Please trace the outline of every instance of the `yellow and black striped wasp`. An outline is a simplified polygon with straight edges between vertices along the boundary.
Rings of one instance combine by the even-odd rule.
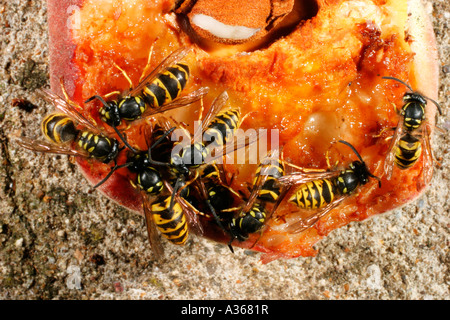
[[[387,179],[391,179],[394,166],[402,170],[410,168],[417,162],[422,154],[423,158],[422,180],[425,184],[431,180],[433,158],[431,149],[429,128],[427,127],[426,116],[426,110],[427,100],[434,103],[441,116],[442,110],[437,102],[413,90],[408,84],[401,80],[393,77],[381,77],[384,79],[397,81],[407,87],[411,91],[405,93],[403,97],[404,104],[399,112],[400,117],[397,125],[385,160],[384,169]]]
[[[217,159],[246,146],[256,141],[256,137],[250,137],[248,142],[245,137],[242,139],[235,139],[234,134],[239,127],[242,121],[239,108],[223,109],[228,99],[228,95],[225,90],[214,100],[205,118],[198,127],[193,135],[185,130],[180,130],[185,137],[182,143],[175,142],[170,158],[167,162],[157,161],[151,158],[151,163],[157,166],[166,167],[175,178],[174,189],[174,195],[187,186],[199,178],[201,172],[200,167],[213,163]],[[166,131],[165,135],[170,135],[176,128],[168,121],[162,121],[162,126]],[[225,230],[221,223],[220,219],[209,201],[206,201],[208,208],[213,215],[218,225]],[[234,138],[232,148],[229,148],[227,144]],[[149,149],[149,158],[153,157]],[[207,194],[202,190],[203,197]]]
[[[199,211],[189,203],[189,188],[184,189],[183,193],[174,195],[173,187],[156,168],[147,162],[138,160],[139,166],[131,169],[132,172],[136,172],[137,176],[136,180],[131,182],[133,186],[140,189],[143,205],[144,216],[150,244],[153,251],[158,259],[163,255],[163,250],[159,238],[158,232],[169,241],[176,245],[183,245],[187,241],[189,234],[191,228],[195,228],[197,233],[203,234],[203,229],[199,221]],[[141,153],[143,159],[147,158],[148,153]],[[133,158],[138,157],[134,153]],[[136,161],[133,165],[137,165]]]
[[[143,209],[149,241],[153,252],[159,260],[162,256],[164,251],[160,241],[159,234],[160,234],[172,243],[178,245],[184,244],[188,238],[189,232],[189,228],[195,228],[197,233],[204,233],[198,218],[199,214],[196,208],[189,203],[190,197],[189,192],[190,188],[184,188],[180,194],[174,194],[168,173],[154,165],[149,160],[149,154],[153,154],[159,161],[167,161],[170,156],[170,152],[172,147],[172,143],[159,125],[156,124],[152,127],[148,126],[145,128],[152,128],[150,132],[146,131],[145,136],[149,150],[147,151],[136,152],[129,150],[128,158],[124,164],[114,166],[109,173],[96,187],[103,183],[116,171],[122,168],[126,168],[136,176],[130,180],[131,185],[140,191],[143,204]]]
[[[340,204],[343,200],[352,195],[359,186],[367,184],[370,177],[378,180],[379,187],[381,187],[381,180],[370,172],[367,167],[361,156],[351,144],[340,139],[339,142],[351,148],[359,160],[353,161],[345,170],[325,171],[313,170],[309,169],[298,172],[291,173],[279,178],[278,181],[285,186],[289,189],[293,187],[295,189],[288,201],[298,206],[299,208],[309,210],[315,210],[314,213],[305,218],[298,221],[289,226],[290,232],[295,233],[301,232],[311,227],[319,220]]]
[[[107,137],[89,120],[82,115],[79,111],[80,107],[74,102],[70,100],[65,89],[61,78],[61,86],[65,99],[51,91],[46,89],[40,90],[40,93],[46,101],[52,104],[60,112],[51,114],[44,118],[41,124],[41,130],[47,140],[46,141],[31,139],[26,137],[10,135],[21,147],[34,151],[48,153],[65,154],[73,156],[79,156],[87,158],[91,157],[104,163],[115,162],[118,154],[121,150],[119,143],[116,139]],[[77,129],[78,124],[84,129]]]
[[[183,96],[181,94],[186,85],[190,75],[190,70],[188,65],[179,61],[183,59],[192,49],[184,47],[173,52],[168,56],[151,72],[146,76],[144,76],[149,66],[153,49],[151,49],[149,55],[148,64],[144,69],[139,84],[133,88],[133,83],[124,70],[115,65],[123,74],[131,86],[127,92],[114,91],[103,96],[95,95],[86,100],[85,104],[97,98],[103,104],[99,111],[102,120],[114,129],[118,135],[131,150],[135,150],[129,146],[121,133],[117,128],[123,121],[132,121],[183,106],[188,105],[202,98],[209,90],[206,86],[195,91]],[[115,95],[119,98],[112,100],[105,100]]]
[[[204,197],[210,204],[222,221],[228,218],[228,214],[224,215],[225,210],[233,206],[235,199],[241,197],[239,193],[238,193],[230,187],[231,183],[227,178],[223,166],[213,163],[205,166],[202,170],[200,178],[200,181],[204,186],[203,190],[205,190]]]
[[[285,174],[285,166],[284,161],[279,157],[280,153],[278,149],[274,149],[265,156],[258,166],[254,178],[250,195],[244,207],[238,208],[239,212],[236,217],[231,219],[229,226],[231,237],[229,244],[230,249],[233,251],[231,245],[234,240],[243,241],[247,240],[250,234],[261,232],[283,198],[284,186],[277,181]],[[272,207],[270,210],[266,205],[272,203]],[[236,207],[228,210],[235,211]]]

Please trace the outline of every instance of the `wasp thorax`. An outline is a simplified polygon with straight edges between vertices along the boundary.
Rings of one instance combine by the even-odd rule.
[[[204,163],[205,159],[208,154],[207,150],[202,143],[194,143],[194,144],[186,147],[182,150],[181,156],[185,164],[190,166],[191,167],[196,167]]]
[[[402,109],[402,116],[404,117],[405,127],[409,129],[414,129],[418,128],[425,119],[425,104],[420,101],[413,99],[410,100],[410,101],[406,103]]]
[[[141,169],[137,177],[137,184],[141,189],[146,191],[148,194],[155,195],[159,194],[163,190],[163,185],[161,176],[157,170],[151,167]]]
[[[355,161],[350,164],[349,169],[342,171],[336,180],[336,186],[342,194],[347,194],[353,192],[357,188],[359,184],[366,184],[368,181],[369,173],[365,164],[359,161]]]
[[[180,155],[176,154],[170,158],[170,169],[173,173],[182,175],[187,176],[189,175],[189,170],[183,159]]]
[[[118,106],[118,110],[121,118],[125,120],[134,120],[140,117],[145,110],[146,109],[146,105],[144,101],[144,100],[139,97],[133,97],[129,96],[131,97],[126,97],[121,100]]]

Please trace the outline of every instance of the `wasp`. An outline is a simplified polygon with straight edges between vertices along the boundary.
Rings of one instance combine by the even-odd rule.
[[[403,97],[404,104],[399,112],[400,118],[395,130],[387,155],[384,166],[384,172],[389,180],[392,175],[394,164],[399,169],[404,170],[412,167],[418,160],[423,153],[423,180],[425,183],[431,179],[432,173],[432,154],[430,140],[430,133],[426,121],[425,111],[428,100],[434,103],[441,116],[442,110],[437,102],[417,92],[413,91],[409,85],[401,80],[393,77],[382,77],[385,79],[397,81],[407,87],[411,91],[405,93]]]
[[[227,153],[235,151],[255,141],[255,137],[251,137],[249,142],[244,139],[238,139],[232,148],[226,148],[225,144],[231,140],[242,121],[239,108],[222,109],[228,100],[228,95],[225,90],[214,100],[205,118],[192,136],[188,133],[190,143],[186,143],[180,144],[175,142],[170,158],[168,162],[157,161],[152,159],[151,163],[157,166],[166,167],[176,179],[174,186],[174,196],[181,189],[197,180],[200,175],[200,167],[214,162],[217,158],[222,157]],[[173,132],[176,127],[172,127],[169,121],[161,121],[162,126],[166,131],[165,135],[167,136]],[[208,208],[212,213],[218,225],[225,230],[214,208],[208,200],[207,202]],[[198,140],[199,136],[208,138]],[[204,191],[203,197],[208,197]],[[152,157],[149,149],[149,158]]]
[[[203,232],[201,225],[198,220],[198,213],[194,206],[189,203],[189,188],[184,188],[182,192],[172,197],[173,190],[166,173],[153,165],[149,158],[149,154],[154,151],[157,151],[158,159],[165,160],[171,155],[164,149],[171,148],[172,144],[159,126],[155,125],[151,134],[146,134],[147,144],[151,146],[149,151],[134,152],[130,150],[127,160],[124,164],[114,166],[106,177],[95,186],[96,188],[103,183],[116,171],[122,168],[126,168],[136,176],[130,180],[131,185],[140,191],[143,204],[143,208],[147,231],[150,245],[155,255],[159,260],[162,256],[164,251],[159,238],[159,233],[172,243],[178,245],[184,244],[188,238],[189,232],[189,225],[197,230],[198,234]],[[158,142],[153,145],[148,141],[155,140]]]
[[[353,194],[358,187],[367,184],[370,178],[375,178],[378,182],[378,186],[381,187],[381,180],[370,172],[361,156],[351,144],[340,139],[339,142],[351,148],[359,160],[353,161],[345,170],[325,171],[303,170],[303,172],[297,172],[289,174],[279,178],[278,181],[288,187],[288,189],[294,186],[295,190],[288,201],[295,204],[302,209],[312,210],[317,209],[315,213],[291,225],[288,229],[294,233],[303,231],[315,224],[318,220],[324,216],[349,196]]]
[[[148,153],[145,152],[138,155],[133,155],[131,161],[133,165],[128,167],[131,172],[138,173],[135,182],[131,181],[132,185],[141,190],[144,213],[150,244],[157,258],[161,257],[163,253],[162,247],[160,243],[157,230],[164,237],[172,243],[176,245],[182,245],[187,241],[189,233],[189,226],[196,228],[198,232],[202,233],[202,228],[198,220],[197,210],[187,201],[189,195],[187,187],[182,194],[172,197],[173,190],[171,185],[161,174],[157,169],[148,162]],[[153,201],[150,200],[152,196],[157,198]]]
[[[206,86],[184,96],[180,96],[185,87],[190,75],[190,71],[189,66],[185,63],[179,62],[192,50],[188,48],[180,48],[169,55],[151,72],[146,76],[144,76],[149,65],[151,56],[153,50],[150,50],[149,58],[138,85],[134,87],[132,81],[123,69],[114,64],[123,74],[131,86],[125,93],[118,91],[114,91],[103,96],[95,95],[87,99],[85,103],[98,99],[103,104],[99,111],[102,121],[113,128],[121,139],[126,143],[126,140],[117,128],[123,121],[132,121],[183,106],[188,105],[202,98],[209,90]],[[118,99],[104,101],[112,95],[118,95]],[[133,150],[132,146],[126,145],[129,149]]]
[[[64,154],[89,158],[90,157],[105,163],[115,162],[118,155],[121,150],[118,140],[106,136],[89,120],[76,109],[80,107],[74,102],[70,100],[61,81],[63,94],[65,95],[65,99],[49,90],[41,90],[40,93],[46,101],[54,105],[59,112],[51,114],[45,117],[41,124],[41,129],[46,141],[36,140],[24,137],[13,136],[19,145],[29,150],[48,153]],[[78,124],[85,128],[83,129],[77,129]]]
[[[200,181],[204,184],[206,192],[206,199],[217,213],[221,220],[228,218],[221,213],[232,206],[236,197],[240,197],[240,195],[229,186],[231,182],[226,181],[226,179],[223,168],[219,168],[218,164],[208,164],[202,171]]]
[[[236,218],[233,217],[229,225],[230,232],[232,236],[229,245],[231,250],[231,242],[235,239],[242,241],[248,240],[249,234],[260,232],[266,224],[268,220],[276,209],[282,198],[283,187],[278,180],[285,175],[285,168],[284,161],[280,159],[278,150],[273,150],[259,164],[256,171],[252,186],[252,190],[246,204],[240,211]],[[270,211],[266,208],[268,203],[274,204]]]

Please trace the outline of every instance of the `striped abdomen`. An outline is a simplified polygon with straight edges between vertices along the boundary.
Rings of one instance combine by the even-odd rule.
[[[213,143],[218,146],[224,145],[231,140],[235,133],[239,125],[240,121],[240,112],[239,108],[234,108],[219,112],[213,120],[205,131],[204,135],[205,147]]]
[[[174,100],[180,95],[186,84],[190,74],[188,65],[181,63],[179,63],[168,68],[163,72],[159,73],[153,81],[144,88],[142,94],[146,103],[152,108],[157,108]]]
[[[161,234],[171,242],[177,245],[182,245],[187,241],[188,235],[188,224],[182,208],[175,200],[172,212],[170,212],[169,208],[170,206],[171,196],[166,196],[160,197],[151,205],[151,209],[154,221]]]
[[[298,206],[305,209],[314,209],[321,208],[326,205],[333,201],[336,194],[336,189],[334,184],[332,180],[326,179],[319,179],[321,180],[312,181],[302,184],[297,190],[294,194],[289,200],[289,201],[294,203]]]
[[[398,143],[395,147],[395,156],[394,161],[397,166],[401,169],[405,169],[409,168],[414,165],[422,153],[422,149],[420,140],[412,135],[406,134],[402,137],[401,137]]]
[[[273,159],[269,158],[264,163],[264,161],[258,166],[253,184],[254,186],[260,174],[267,175],[266,180],[258,192],[258,199],[269,202],[276,202],[280,196],[281,190],[281,186],[278,182],[278,178],[282,177],[285,171],[283,162],[279,159]]]
[[[45,137],[52,142],[56,144],[62,144],[70,141],[74,141],[79,131],[75,128],[75,124],[71,118],[64,114],[50,114],[42,121],[41,125],[41,129]]]

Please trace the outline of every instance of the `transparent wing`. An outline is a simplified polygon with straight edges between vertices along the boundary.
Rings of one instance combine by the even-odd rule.
[[[218,146],[212,149],[209,156],[205,159],[205,163],[210,163],[215,161],[218,159],[242,149],[250,146],[257,142],[260,137],[260,132],[253,132],[248,135],[239,136],[235,136],[233,143],[229,143]]]
[[[199,100],[209,92],[209,87],[203,87],[186,95],[178,98],[169,103],[157,108],[147,108],[145,112],[142,115],[143,118],[156,114],[165,112],[174,109],[189,105]]]
[[[55,108],[60,111],[67,115],[73,119],[79,124],[83,126],[92,132],[97,134],[101,134],[101,132],[92,122],[87,119],[79,112],[75,106],[80,107],[72,101],[70,103],[66,100],[50,90],[46,89],[39,89],[38,94],[44,98],[48,102],[54,105]]]
[[[243,209],[244,212],[248,212],[252,207],[258,196],[260,191],[266,182],[271,173],[264,169],[268,169],[264,165],[275,159],[278,159],[279,155],[279,150],[272,150],[261,162],[259,165],[260,171],[255,177],[251,193],[247,202]]]
[[[427,126],[425,122],[422,128],[421,139],[423,147],[422,154],[423,158],[422,171],[422,175],[421,179],[424,187],[431,181],[433,172],[433,156],[431,146],[430,137],[430,133]]]
[[[158,124],[162,127],[165,132],[169,131],[174,127],[181,130],[176,130],[171,134],[175,134],[175,137],[170,139],[173,141],[180,141],[180,137],[183,137],[182,141],[185,143],[185,141],[190,141],[191,137],[191,136],[188,130],[178,124],[175,124],[169,119],[167,117],[161,116],[162,117],[158,117]]]
[[[187,201],[179,195],[180,191],[178,193],[173,196],[175,196],[175,200],[179,203],[183,210],[185,214],[189,224],[190,228],[195,230],[196,233],[200,235],[204,234],[203,226],[202,225],[199,219],[199,215],[201,215],[201,213],[193,206]],[[173,194],[173,189],[169,182],[168,181],[164,181],[164,183],[170,194]]]
[[[153,71],[143,78],[139,84],[135,88],[130,91],[129,95],[134,96],[139,95],[146,85],[152,81],[157,75],[159,73],[163,70],[175,64],[186,56],[192,49],[187,47],[183,47],[173,52],[162,61]]]
[[[147,149],[151,147],[154,141],[153,140],[153,125],[150,121],[146,121],[146,124],[143,133],[146,142],[147,148]]]
[[[202,122],[202,126],[199,126],[198,131],[193,135],[195,136],[207,130],[212,121],[217,115],[229,99],[229,95],[228,95],[227,91],[224,91],[216,97],[212,103],[210,108],[209,108],[208,112]],[[200,130],[201,128],[201,132],[198,132]]]
[[[311,215],[292,224],[288,226],[287,231],[290,233],[299,233],[315,225],[317,222],[319,220],[326,215],[333,209],[337,207],[346,197],[342,196],[337,198],[336,198],[330,203],[323,208],[319,209]]]
[[[89,157],[89,154],[83,150],[74,149],[68,146],[59,146],[46,141],[34,140],[26,137],[22,137],[14,135],[9,135],[10,139],[16,141],[17,144],[26,149],[33,151],[45,153],[61,154],[70,155],[76,156]]]
[[[164,254],[164,250],[160,238],[159,233],[154,221],[151,209],[151,205],[148,194],[145,193],[145,191],[141,191],[141,193],[143,204],[144,214],[148,236],[149,242],[152,250],[158,260],[160,260]]]
[[[280,183],[290,187],[306,183],[312,181],[322,179],[329,179],[335,177],[339,175],[339,171],[318,171],[316,172],[309,170],[306,172],[295,172],[284,176],[279,178],[278,180]]]
[[[403,134],[403,125],[404,121],[403,117],[400,117],[400,119],[398,123],[391,141],[391,143],[386,156],[384,166],[384,173],[386,176],[388,180],[392,177],[392,174],[394,166],[395,153],[395,149],[398,144],[400,139]]]

